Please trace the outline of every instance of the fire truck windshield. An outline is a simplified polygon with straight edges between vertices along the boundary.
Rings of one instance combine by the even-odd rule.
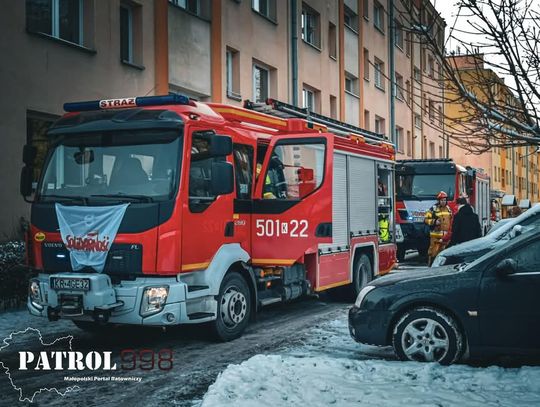
[[[181,152],[181,133],[177,131],[151,130],[138,130],[69,135],[62,135],[53,140],[38,191],[38,200],[43,201],[57,201],[76,200],[86,202],[90,200],[108,200],[132,202],[151,202],[171,199],[174,195],[178,184]]]
[[[398,174],[396,178],[396,185],[397,199],[401,200],[408,199],[435,199],[438,192],[443,191],[447,193],[449,200],[453,200],[454,196],[456,178],[455,174]]]

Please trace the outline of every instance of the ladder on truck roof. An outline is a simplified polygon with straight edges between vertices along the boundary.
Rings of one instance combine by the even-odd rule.
[[[258,112],[267,114],[285,119],[296,118],[305,119],[309,125],[318,124],[326,127],[328,131],[337,135],[347,137],[351,135],[361,136],[368,142],[373,142],[387,144],[393,146],[383,135],[363,129],[359,127],[342,122],[329,117],[318,114],[311,111],[307,108],[301,108],[273,99],[268,99],[263,103],[257,103],[247,100],[244,101],[244,108]]]

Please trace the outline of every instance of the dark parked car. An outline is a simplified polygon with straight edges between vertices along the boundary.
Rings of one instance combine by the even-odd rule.
[[[358,342],[381,346],[392,345],[399,359],[447,364],[458,362],[468,348],[471,357],[478,357],[514,354],[540,354],[540,232],[520,235],[507,244],[487,253],[470,264],[465,264],[392,273],[374,281],[362,289],[349,315],[349,325],[351,336]]]
[[[501,246],[506,245],[514,238],[518,235],[533,231],[540,226],[540,204],[537,204],[520,215],[505,222],[494,230],[483,237],[465,242],[448,248],[440,252],[433,261],[432,267],[437,267],[445,265],[458,264],[466,262],[470,263],[484,254]]]

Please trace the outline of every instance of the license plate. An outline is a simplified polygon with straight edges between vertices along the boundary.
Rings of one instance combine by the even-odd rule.
[[[68,290],[89,291],[90,289],[90,280],[82,278],[51,278],[51,285],[54,290]]]
[[[422,216],[417,216],[419,217],[413,217],[413,222],[416,223],[424,223],[424,219],[426,219]]]

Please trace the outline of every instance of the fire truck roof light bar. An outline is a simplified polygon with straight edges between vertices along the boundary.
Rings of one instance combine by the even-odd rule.
[[[311,112],[306,108],[301,108],[273,99],[268,99],[265,104],[271,106],[271,108],[261,110],[265,113],[272,114],[272,109],[288,114],[292,116],[304,118],[310,122],[320,124],[326,126],[330,131],[334,131],[338,135],[348,135],[352,133],[364,137],[366,140],[380,142],[390,145],[393,144],[385,140],[381,134],[368,131],[359,127],[348,124],[317,113]],[[256,104],[248,101],[245,106],[256,111]]]
[[[67,112],[74,112],[98,110],[109,109],[116,109],[138,107],[178,104],[185,105],[189,104],[190,100],[187,96],[178,94],[172,94],[170,95],[134,97],[89,101],[65,103],[63,108]]]

